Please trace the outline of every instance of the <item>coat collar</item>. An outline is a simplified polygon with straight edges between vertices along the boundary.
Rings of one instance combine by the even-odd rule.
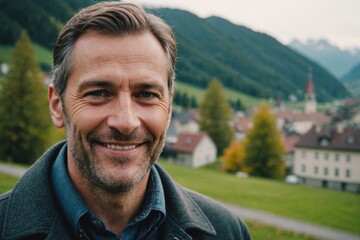
[[[50,173],[51,161],[55,159],[63,144],[64,143],[59,143],[47,151],[24,175],[12,191],[8,204],[6,218],[4,224],[3,239],[9,240],[22,238],[26,236],[46,236],[50,239],[67,239],[64,235],[66,228],[57,210],[56,202],[50,187],[49,174]]]
[[[160,165],[156,164],[156,167],[158,171],[164,187],[167,213],[165,228],[163,231],[163,235],[164,239],[168,239],[169,236],[172,239],[177,236],[178,239],[192,239],[187,233],[189,230],[194,231],[198,231],[202,232],[211,236],[216,236],[216,232],[209,220],[191,195],[195,194],[194,193],[179,186],[165,171]]]

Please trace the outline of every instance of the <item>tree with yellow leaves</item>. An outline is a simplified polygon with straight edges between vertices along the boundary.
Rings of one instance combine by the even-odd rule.
[[[223,163],[222,167],[224,171],[231,172],[236,172],[240,171],[247,172],[248,170],[249,169],[245,166],[244,157],[244,149],[243,144],[242,144],[238,141],[234,140],[229,147],[224,150],[224,153],[221,159],[222,159]]]

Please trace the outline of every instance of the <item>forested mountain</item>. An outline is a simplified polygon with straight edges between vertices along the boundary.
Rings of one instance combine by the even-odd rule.
[[[342,81],[346,82],[344,83],[360,82],[360,62],[352,68],[349,72],[342,77]]]
[[[177,80],[205,88],[210,81],[217,77],[226,87],[258,97],[282,97],[286,98],[290,95],[296,95],[302,99],[302,93],[306,84],[308,69],[312,69],[314,82],[317,92],[318,100],[323,101],[345,97],[350,93],[329,73],[318,65],[280,43],[268,35],[256,32],[242,26],[236,25],[222,18],[214,17],[203,19],[187,11],[163,8],[149,10],[165,19],[174,29],[178,43],[179,52],[177,70]],[[59,29],[76,10],[90,4],[93,0],[0,0],[0,44],[13,44],[18,37],[21,29],[26,29],[34,41],[50,49],[53,47]]]
[[[65,22],[73,15],[74,11],[80,8],[91,4],[92,0],[51,0],[47,1],[39,0],[0,0],[0,43],[5,44],[13,44],[20,35],[21,29],[26,29],[32,40],[48,48],[52,48],[56,39],[58,32]]]

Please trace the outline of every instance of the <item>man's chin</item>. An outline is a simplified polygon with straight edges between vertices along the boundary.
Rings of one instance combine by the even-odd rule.
[[[149,171],[150,167],[146,167],[139,168],[132,170],[131,169],[122,167],[123,168],[115,169],[103,170],[104,174],[95,173],[91,173],[90,180],[94,184],[99,188],[104,190],[110,193],[121,193],[126,192],[138,186],[145,176],[147,176]]]

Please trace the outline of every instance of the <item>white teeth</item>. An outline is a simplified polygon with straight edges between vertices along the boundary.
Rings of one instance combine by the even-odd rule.
[[[106,144],[106,147],[110,149],[117,150],[128,150],[133,149],[137,146],[135,145],[129,145],[123,146],[111,144]]]

